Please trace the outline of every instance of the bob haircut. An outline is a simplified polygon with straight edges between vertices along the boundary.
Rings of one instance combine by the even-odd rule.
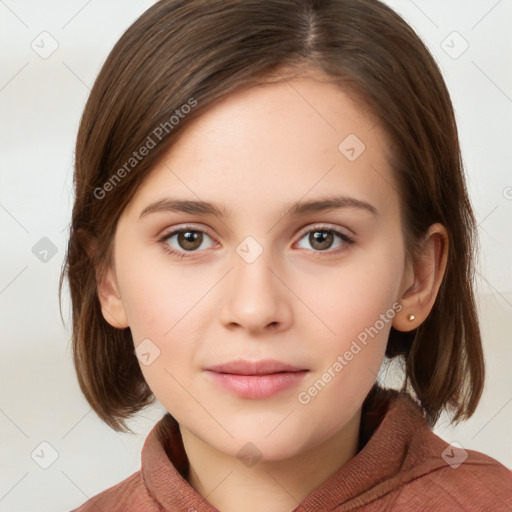
[[[411,27],[395,11],[376,0],[162,0],[147,10],[126,30],[107,58],[93,86],[82,116],[76,143],[74,183],[75,196],[67,252],[60,276],[59,297],[61,301],[63,277],[68,276],[72,305],[72,343],[74,364],[81,390],[98,416],[114,430],[129,432],[125,420],[156,399],[142,376],[129,328],[115,329],[103,319],[97,285],[112,261],[113,241],[118,219],[151,170],[167,154],[179,134],[194,118],[239,87],[286,80],[285,71],[316,70],[359,100],[360,104],[378,117],[391,143],[391,164],[398,187],[406,255],[413,258],[431,224],[438,222],[447,228],[449,253],[446,271],[434,305],[427,319],[411,333],[391,329],[386,350],[387,359],[400,358],[404,374],[402,390],[417,400],[430,427],[434,426],[444,408],[453,414],[452,423],[471,417],[483,391],[485,370],[481,338],[473,290],[476,225],[466,188],[455,117],[448,90],[433,57]]]

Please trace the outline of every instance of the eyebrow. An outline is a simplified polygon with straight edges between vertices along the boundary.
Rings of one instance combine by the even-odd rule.
[[[337,196],[318,199],[304,202],[298,201],[286,206],[282,214],[283,217],[302,216],[310,213],[343,208],[357,208],[368,212],[375,216],[379,215],[378,210],[368,202],[354,198],[345,196]],[[211,202],[170,198],[164,198],[156,201],[145,207],[139,216],[140,219],[152,213],[167,212],[172,212],[205,215],[214,215],[221,218],[230,217],[231,213]]]

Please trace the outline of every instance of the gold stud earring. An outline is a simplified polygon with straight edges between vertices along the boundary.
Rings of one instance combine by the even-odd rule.
[[[411,313],[408,317],[409,322],[410,321],[413,321],[415,318],[416,317],[412,314]]]

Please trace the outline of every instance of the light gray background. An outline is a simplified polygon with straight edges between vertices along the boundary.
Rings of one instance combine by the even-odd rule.
[[[66,245],[67,227],[71,214],[73,147],[80,116],[90,89],[107,54],[126,28],[154,1],[34,1],[0,0],[0,27],[2,54],[0,73],[1,142],[0,153],[0,238],[2,243],[0,277],[1,350],[0,367],[0,511],[67,511],[140,469],[140,451],[147,433],[164,412],[160,405],[149,409],[130,424],[138,433],[134,436],[117,434],[99,421],[80,393],[71,360],[68,295],[65,287],[64,315],[68,325],[61,324],[57,297],[58,279]],[[393,0],[388,3],[404,16],[426,42],[442,68],[456,108],[471,197],[477,214],[482,251],[478,275],[478,296],[488,374],[484,395],[474,417],[453,429],[442,421],[434,431],[444,439],[486,453],[512,468],[511,426],[512,422],[512,376],[509,368],[512,352],[509,324],[512,314],[512,231],[510,227],[512,215],[511,131],[512,117],[512,67],[510,62],[512,7],[511,0]],[[42,262],[32,250],[46,236],[58,251]],[[43,47],[47,50],[58,43],[55,53],[43,59],[30,45]],[[46,470],[38,465],[52,462],[53,450],[41,442],[48,442],[58,457]]]

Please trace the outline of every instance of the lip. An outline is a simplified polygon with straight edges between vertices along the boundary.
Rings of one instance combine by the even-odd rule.
[[[276,360],[246,361],[244,359],[231,362],[207,368],[206,371],[215,383],[234,394],[243,398],[260,399],[272,396],[291,387],[298,385],[308,371]]]
[[[302,371],[306,369],[293,366],[276,360],[267,359],[258,361],[238,360],[219,365],[208,367],[207,370],[219,373],[225,373],[250,376],[251,375],[265,375],[284,372],[291,372]]]

